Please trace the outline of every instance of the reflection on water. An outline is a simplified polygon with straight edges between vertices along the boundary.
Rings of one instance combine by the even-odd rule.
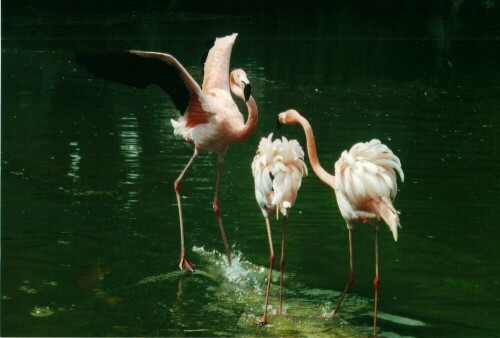
[[[499,328],[499,228],[493,215],[498,203],[498,109],[500,105],[498,21],[493,19],[492,1],[450,1],[433,5],[424,12],[405,10],[378,12],[372,7],[358,13],[350,7],[334,13],[293,15],[230,16],[166,12],[159,10],[74,11],[25,8],[2,15],[2,278],[1,335],[21,336],[365,336],[371,332],[373,304],[373,233],[362,226],[356,227],[354,249],[356,280],[337,318],[318,319],[316,315],[331,312],[348,277],[348,234],[332,194],[313,174],[305,178],[290,219],[284,301],[289,317],[270,316],[271,325],[260,329],[255,324],[262,315],[269,254],[265,228],[254,194],[250,166],[260,138],[271,132],[305,143],[301,128],[275,129],[277,113],[294,107],[308,117],[315,131],[319,156],[324,168],[332,168],[341,151],[360,141],[379,138],[398,154],[408,179],[399,188],[397,203],[403,227],[397,244],[384,228],[380,232],[381,279],[378,330],[384,336],[498,336]],[[192,274],[178,271],[179,225],[173,182],[192,155],[192,148],[173,134],[169,119],[177,117],[172,102],[156,87],[141,90],[94,79],[73,62],[74,50],[120,50],[132,48],[172,52],[199,81],[201,74],[200,60],[207,39],[239,31],[230,66],[246,68],[260,113],[258,130],[249,140],[228,150],[222,179],[220,201],[228,240],[236,255],[234,265],[227,266],[211,204],[216,174],[216,155],[200,154],[184,181],[186,248],[198,269]],[[276,310],[278,302],[278,273],[274,275],[270,305]]]
[[[141,168],[140,156],[142,151],[141,142],[138,131],[138,121],[136,116],[125,116],[120,118],[118,126],[118,131],[120,143],[120,153],[123,158],[123,163],[125,174],[123,180],[119,184],[120,188],[125,184],[127,193],[124,198],[124,208],[127,212],[132,209],[132,205],[138,202],[137,196],[139,187],[137,186],[139,183]]]
[[[74,150],[70,152],[71,161],[69,170],[67,175],[71,177],[72,177],[73,183],[77,183],[77,182],[79,178],[78,172],[80,168],[80,163],[81,157],[79,154],[80,149],[78,146],[78,142],[70,142],[69,145]]]
[[[288,297],[285,301],[285,308],[288,315],[281,318],[277,313],[277,307],[273,309],[273,304],[278,304],[280,296],[276,293],[271,294],[269,311],[271,324],[260,328],[257,323],[262,315],[266,280],[268,270],[262,266],[258,266],[246,260],[241,252],[233,249],[234,258],[231,266],[228,265],[226,256],[214,250],[208,251],[201,247],[193,247],[192,251],[196,253],[203,268],[196,270],[189,278],[201,279],[207,285],[209,280],[213,285],[205,290],[211,294],[214,301],[204,305],[202,310],[211,313],[213,317],[226,316],[237,317],[238,328],[234,332],[241,336],[268,335],[274,336],[293,335],[306,335],[338,337],[350,337],[358,335],[363,331],[358,331],[347,323],[361,315],[367,315],[365,311],[370,302],[366,299],[354,296],[349,298],[348,311],[340,317],[332,319],[324,319],[317,316],[332,310],[330,299],[336,299],[340,293],[327,290],[308,289],[302,285],[294,285],[284,290]],[[147,277],[125,288],[139,288],[151,283],[178,283],[177,300],[180,303],[190,300],[186,272],[176,271],[156,276]],[[212,328],[191,328],[182,330],[186,333],[203,332],[207,335],[222,334]],[[400,317],[398,322],[407,325],[418,322]],[[279,284],[278,278],[274,278],[273,284]],[[391,319],[391,315],[387,314],[384,318]],[[287,280],[291,277],[286,274],[284,278]]]

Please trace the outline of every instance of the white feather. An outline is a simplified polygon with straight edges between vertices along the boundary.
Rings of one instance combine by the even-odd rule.
[[[378,217],[384,218],[397,240],[397,227],[400,227],[398,213],[392,204],[397,192],[397,172],[403,182],[404,176],[399,158],[385,145],[378,140],[374,139],[368,142],[354,144],[349,151],[343,151],[339,159],[335,164],[336,188],[335,192],[341,213],[348,222],[356,220],[356,211],[367,210],[368,206],[378,210],[368,210]]]
[[[302,177],[307,174],[307,167],[304,161],[304,151],[296,140],[289,140],[284,137],[272,141],[272,133],[266,138],[262,138],[259,144],[257,153],[252,164],[252,171],[255,183],[255,193],[257,201],[265,216],[270,211],[278,209],[283,215],[287,215],[287,209],[291,208],[294,204],[301,184]]]

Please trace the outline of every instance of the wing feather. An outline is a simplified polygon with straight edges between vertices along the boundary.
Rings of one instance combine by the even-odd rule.
[[[214,45],[210,50],[207,55],[204,67],[203,91],[206,92],[212,89],[217,88],[225,90],[229,92],[229,67],[231,52],[236,38],[238,34],[234,33],[232,34],[215,40]]]
[[[255,182],[255,188],[257,201],[263,210],[279,209],[283,215],[287,215],[287,209],[292,207],[295,202],[302,178],[307,172],[307,167],[303,159],[304,152],[297,141],[284,138],[272,141],[272,133],[266,138],[262,138],[259,144],[258,152],[252,163],[252,171]],[[263,184],[263,176],[271,181],[270,186]],[[266,171],[271,175],[265,175]]]
[[[396,196],[397,188],[397,179],[396,172],[399,173],[401,179],[403,182],[404,176],[399,158],[385,145],[378,140],[374,139],[369,142],[363,143],[358,143],[352,146],[349,151],[343,151],[340,159],[336,162],[335,167],[338,189],[353,206],[355,208],[359,207],[369,200],[377,201],[383,198],[392,199]]]
[[[140,88],[145,88],[152,84],[157,85],[171,97],[175,106],[182,115],[186,111],[191,96],[201,94],[201,90],[199,86],[183,66],[172,56],[168,54],[153,52],[135,51],[131,51],[94,54],[80,54],[76,56],[76,61],[87,69],[97,77],[102,79]]]

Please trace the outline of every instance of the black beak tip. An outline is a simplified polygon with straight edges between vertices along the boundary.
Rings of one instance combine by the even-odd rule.
[[[245,85],[244,90],[244,95],[245,101],[246,103],[249,99],[251,95],[251,84],[249,83]]]

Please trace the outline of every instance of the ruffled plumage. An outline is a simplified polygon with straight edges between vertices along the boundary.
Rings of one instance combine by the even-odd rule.
[[[285,138],[272,140],[272,133],[266,138],[262,138],[252,164],[252,171],[254,178],[256,199],[264,214],[267,217],[269,211],[275,210],[277,206],[280,212],[286,216],[287,210],[293,206],[304,175],[307,175],[307,167],[304,161],[304,152],[302,148],[296,140],[288,140]]]
[[[393,234],[395,240],[397,240],[397,228],[400,227],[398,212],[394,207],[392,203],[397,193],[397,179],[396,172],[399,173],[401,181],[404,182],[404,175],[399,158],[386,146],[376,139],[369,142],[356,144],[348,151],[344,151],[339,159],[335,164],[336,187],[335,192],[340,210],[344,218],[348,221],[363,221],[370,217],[382,218],[388,225]]]

